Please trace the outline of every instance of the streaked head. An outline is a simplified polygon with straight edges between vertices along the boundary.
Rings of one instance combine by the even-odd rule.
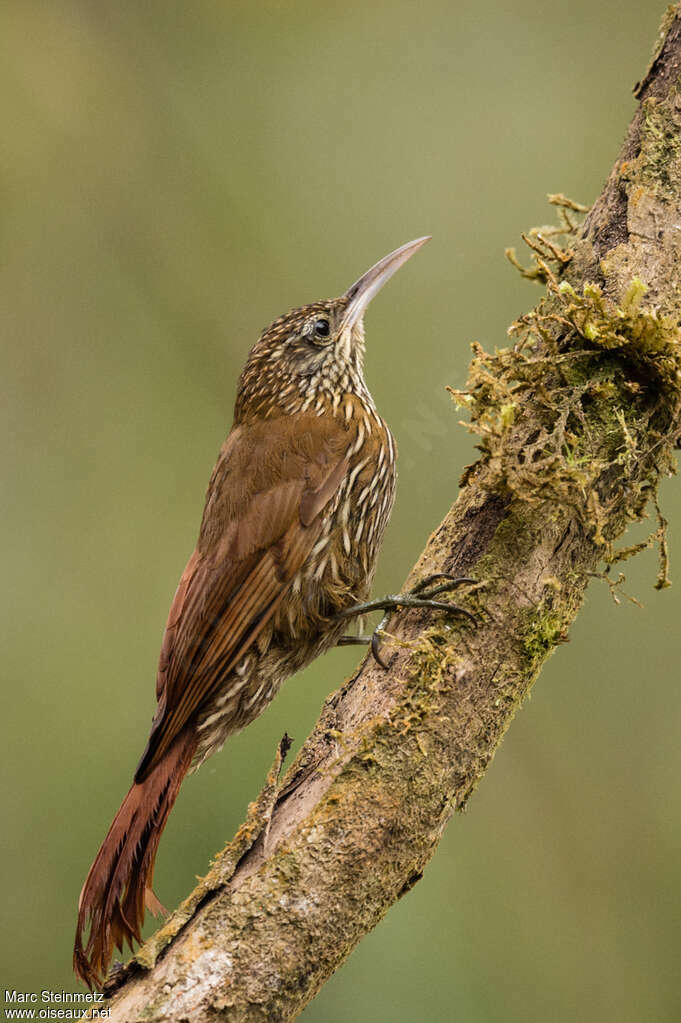
[[[398,269],[430,239],[426,236],[407,243],[387,255],[368,270],[340,297],[299,307],[274,321],[263,333],[251,352],[241,377],[235,412],[236,422],[250,415],[268,415],[299,411],[326,397],[330,399],[338,392],[356,392],[368,396],[363,378],[364,334],[364,315],[371,300]]]

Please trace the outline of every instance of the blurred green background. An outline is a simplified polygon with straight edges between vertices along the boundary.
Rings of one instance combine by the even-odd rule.
[[[503,345],[507,324],[540,296],[505,263],[502,250],[531,225],[551,220],[544,194],[557,190],[588,203],[600,192],[634,108],[630,87],[644,71],[662,12],[660,0],[575,0],[569,5],[514,0],[485,6],[475,2],[217,3],[6,0],[0,7],[2,424],[2,936],[2,987],[77,989],[69,968],[76,903],[89,864],[127,787],[148,733],[160,636],[176,582],[195,541],[207,479],[230,420],[237,375],[262,326],[293,305],[337,294],[390,248],[427,232],[435,239],[384,291],[368,315],[367,379],[396,435],[401,455],[398,498],[376,581],[377,594],[398,586],[455,494],[458,474],[474,450],[443,387],[464,385],[471,341]],[[646,606],[613,605],[603,584],[595,583],[568,643],[551,659],[464,816],[455,818],[423,880],[360,946],[305,1013],[310,1022],[454,1020],[478,1023],[673,1021],[681,1018],[679,959],[681,927],[679,729],[681,486],[673,479],[662,488],[676,588],[656,593],[654,553],[627,566],[627,586]],[[155,887],[165,905],[177,903],[243,818],[285,729],[301,743],[325,699],[358,660],[352,649],[330,654],[288,685],[263,716],[185,784],[161,845]]]

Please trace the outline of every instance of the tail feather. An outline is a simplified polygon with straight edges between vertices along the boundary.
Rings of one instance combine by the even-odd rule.
[[[163,909],[152,890],[154,862],[160,838],[184,777],[191,764],[197,740],[188,731],[181,733],[159,762],[142,781],[134,783],[125,798],[93,863],[80,895],[73,961],[75,974],[90,987],[100,984],[107,971],[114,945],[122,952],[126,941],[132,950],[134,941],[140,943],[145,906],[155,913]],[[91,924],[86,944],[85,935],[88,919]]]

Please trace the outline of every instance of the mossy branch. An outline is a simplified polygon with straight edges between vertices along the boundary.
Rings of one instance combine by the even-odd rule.
[[[539,305],[511,327],[509,345],[490,354],[476,346],[468,388],[454,395],[471,413],[470,426],[480,437],[481,458],[465,471],[458,499],[431,537],[406,585],[434,571],[473,575],[481,582],[464,597],[481,620],[477,630],[413,610],[393,616],[388,629],[389,671],[366,659],[351,679],[327,700],[318,723],[282,782],[279,757],[244,826],[188,900],[110,983],[112,1019],[123,1021],[281,1021],[293,1019],[393,903],[419,879],[453,813],[465,806],[547,656],[566,638],[590,579],[641,546],[614,548],[629,523],[655,508],[658,525],[651,538],[661,552],[660,586],[667,584],[667,550],[656,495],[659,478],[673,471],[673,453],[681,438],[681,292],[677,280],[681,257],[681,4],[669,12],[653,61],[637,92],[640,102],[623,148],[601,196],[580,226],[585,209],[561,196],[552,196],[561,223],[526,235],[534,265],[523,273],[546,286]]]

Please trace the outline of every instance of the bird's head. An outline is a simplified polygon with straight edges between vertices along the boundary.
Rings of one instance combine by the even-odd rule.
[[[364,334],[364,314],[371,300],[395,272],[428,240],[428,236],[407,243],[386,256],[373,266],[340,297],[296,308],[273,322],[263,333],[251,351],[240,379],[235,412],[235,423],[251,416],[263,417],[309,410],[321,413],[334,398],[348,392],[369,398],[363,378]]]

